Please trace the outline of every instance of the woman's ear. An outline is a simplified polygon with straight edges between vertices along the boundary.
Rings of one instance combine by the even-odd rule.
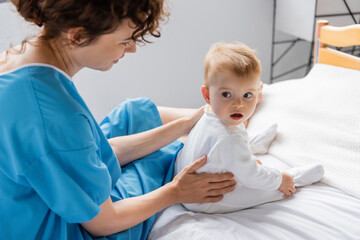
[[[70,47],[74,48],[78,46],[85,41],[84,36],[84,28],[82,27],[74,27],[76,28],[72,28],[68,29],[66,36]]]
[[[208,86],[207,88],[204,84],[201,88],[202,93],[204,98],[208,105],[209,103],[210,105],[210,97]]]

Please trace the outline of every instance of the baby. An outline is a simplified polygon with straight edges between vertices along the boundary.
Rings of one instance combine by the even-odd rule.
[[[202,117],[190,133],[184,147],[178,154],[175,166],[175,173],[179,172],[193,161],[205,154],[208,162],[196,172],[216,173],[228,171],[233,173],[237,182],[234,191],[227,193],[221,201],[215,203],[183,204],[188,209],[196,212],[215,213],[222,213],[231,212],[251,207],[268,202],[280,200],[296,192],[295,187],[308,185],[320,180],[325,172],[321,165],[313,165],[300,168],[294,168],[282,173],[279,170],[258,164],[253,150],[261,148],[267,150],[266,144],[270,144],[276,133],[276,125],[257,137],[253,142],[265,142],[265,144],[251,147],[249,139],[243,123],[249,119],[255,110],[259,93],[260,84],[261,66],[259,61],[253,50],[241,43],[235,42],[231,43],[216,43],[210,49],[205,58],[205,85],[201,87],[202,94],[208,104]],[[259,136],[266,137],[265,141],[259,141]]]

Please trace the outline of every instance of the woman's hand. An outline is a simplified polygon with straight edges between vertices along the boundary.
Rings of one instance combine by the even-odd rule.
[[[185,168],[175,177],[173,181],[153,191],[141,196],[123,199],[113,203],[110,197],[100,205],[101,211],[93,219],[87,222],[81,224],[93,237],[105,236],[128,229],[144,221],[163,209],[177,203],[196,203],[215,202],[221,200],[224,194],[233,190],[235,183],[234,177],[232,173],[216,174],[197,174],[194,172],[206,163],[206,157],[204,156]]]
[[[194,111],[194,113],[189,116],[185,117],[184,118],[187,124],[185,125],[187,126],[185,130],[186,132],[183,134],[188,134],[198,121],[202,116],[204,113],[204,109],[206,105],[205,105],[200,108]]]
[[[176,203],[200,203],[215,202],[219,201],[223,198],[223,194],[234,190],[236,182],[233,178],[235,176],[231,173],[214,174],[200,173],[195,173],[195,171],[205,164],[206,160],[206,156],[204,156],[197,160],[190,165],[184,168],[173,180],[170,184],[174,184],[176,199]]]

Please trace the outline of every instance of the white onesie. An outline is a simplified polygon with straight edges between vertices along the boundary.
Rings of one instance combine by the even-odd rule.
[[[184,168],[203,155],[207,155],[207,161],[204,166],[197,170],[198,173],[204,172],[211,173],[232,172],[235,176],[237,183],[233,192],[227,193],[221,201],[215,203],[183,204],[187,209],[197,212],[216,213],[231,212],[255,206],[267,202],[275,201],[283,199],[284,195],[278,189],[282,180],[282,175],[279,170],[265,166],[257,164],[256,158],[252,153],[249,144],[249,138],[247,133],[243,124],[236,126],[226,126],[222,124],[216,115],[206,111],[202,117],[191,131],[183,148],[178,154],[175,165],[175,173],[177,174]]]

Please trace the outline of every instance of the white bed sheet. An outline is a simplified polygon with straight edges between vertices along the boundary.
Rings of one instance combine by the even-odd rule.
[[[360,71],[322,64],[316,64],[309,73],[302,79],[284,81],[269,85],[264,84],[264,99],[258,107],[251,119],[247,128],[248,135],[253,136],[259,131],[266,128],[276,122],[279,126],[277,135],[268,152],[279,159],[292,166],[301,166],[309,164],[320,163],[325,167],[325,174],[322,182],[342,190],[360,199]]]
[[[318,183],[311,186],[304,187],[298,189],[296,194],[284,200],[265,204],[252,208],[232,213],[222,214],[207,214],[195,213],[187,210],[179,204],[170,207],[158,214],[157,219],[148,237],[149,240],[210,240],[214,239],[239,240],[258,240],[256,239],[267,240],[273,239],[279,240],[283,239],[300,240],[310,240],[314,239],[319,240],[351,240],[360,239],[360,199],[353,197],[342,191],[322,183]],[[257,156],[265,164],[283,170],[290,167],[286,164],[269,154]]]

